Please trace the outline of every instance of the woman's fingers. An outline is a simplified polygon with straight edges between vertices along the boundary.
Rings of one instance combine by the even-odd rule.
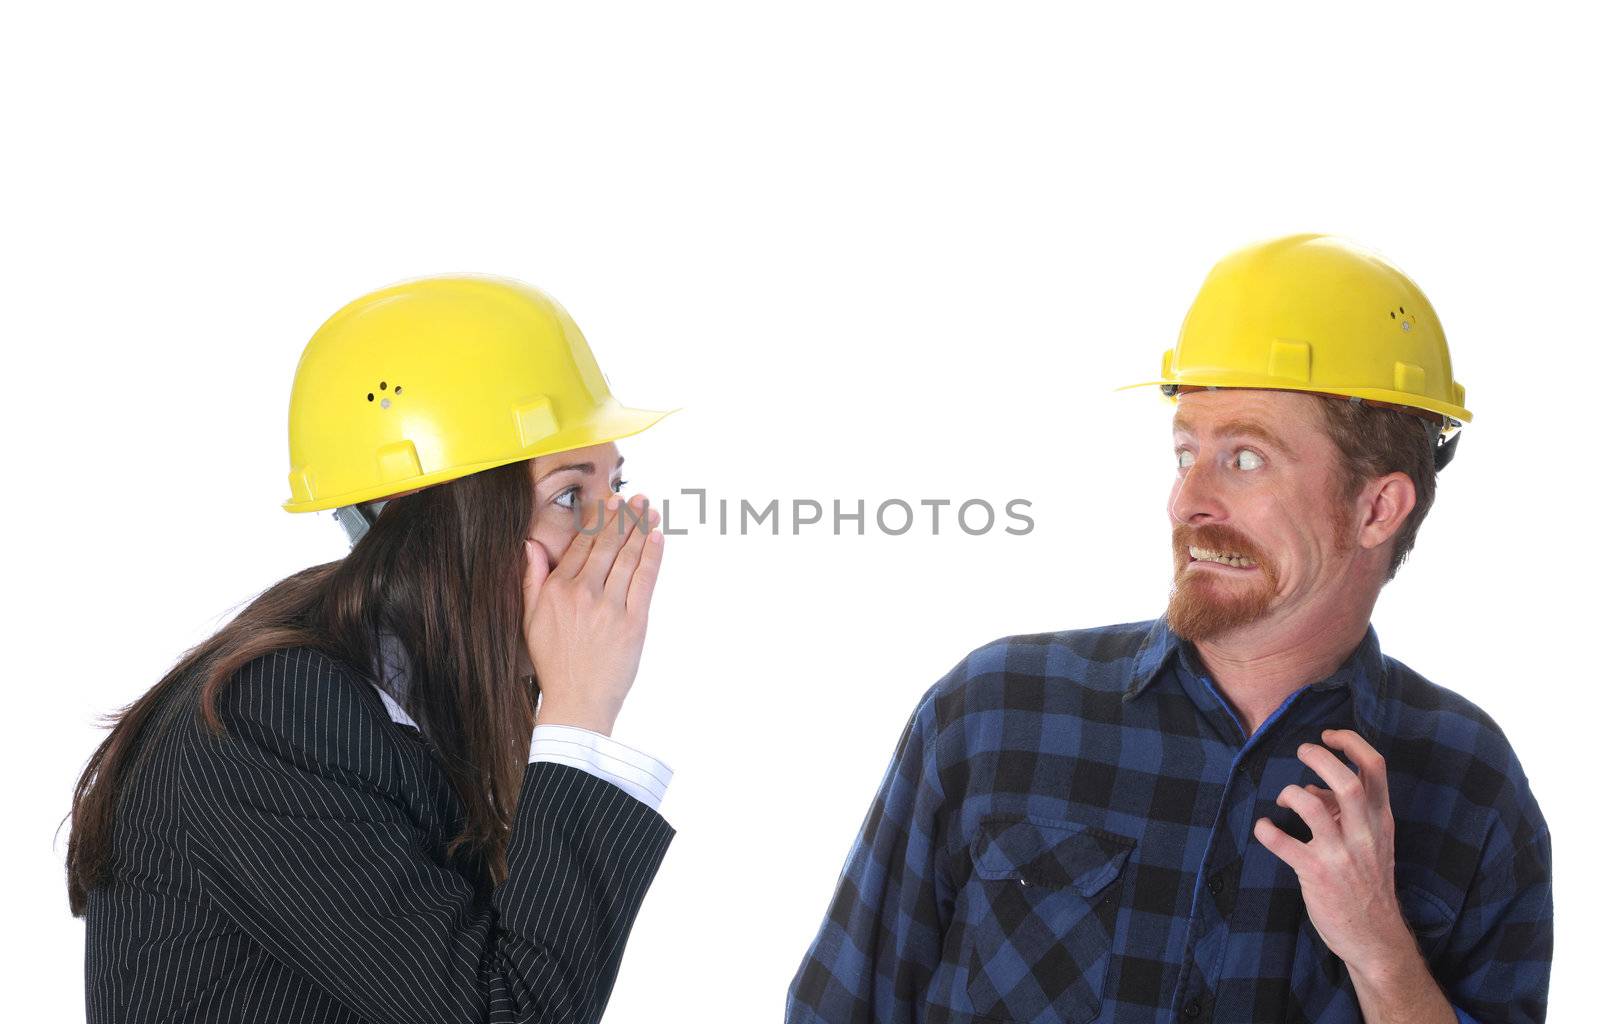
[[[547,721],[559,721],[604,731],[615,717],[637,673],[644,636],[644,619],[635,599],[641,577],[652,584],[661,542],[650,540],[654,523],[660,518],[641,494],[630,503],[597,503],[582,532],[574,538],[549,576],[534,585],[538,571],[532,546],[524,597],[539,599],[525,610],[525,627],[532,664],[539,679],[542,695],[541,713]]]
[[[619,604],[625,604],[633,575],[640,561],[648,534],[659,518],[656,510],[646,508],[643,520],[634,526],[626,542],[617,554],[605,584],[605,595]]]
[[[579,498],[579,530],[568,545],[554,571],[558,575],[567,579],[576,578],[582,569],[600,530],[598,524],[605,511],[605,502],[596,502],[592,511]]]
[[[638,518],[644,514],[635,503],[624,509],[619,498],[614,495],[604,505],[604,518],[595,536],[579,577],[582,582],[596,593],[602,592],[618,552],[634,529]],[[643,496],[635,496],[634,503],[638,502]]]
[[[538,541],[525,538],[525,548],[526,560],[523,587],[524,607],[530,609],[535,605],[538,595],[550,573],[550,563],[547,549]]]
[[[658,530],[652,530],[646,535],[639,563],[632,576],[627,595],[627,606],[630,613],[642,616],[647,613],[659,571],[664,545],[664,534]]]

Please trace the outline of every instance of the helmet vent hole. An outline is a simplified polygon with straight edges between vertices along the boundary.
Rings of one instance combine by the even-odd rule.
[[[394,393],[397,395],[401,394],[402,390],[401,386],[397,385],[394,390]]]
[[[391,404],[389,398],[384,398],[380,403],[380,407],[387,409]]]
[[[373,401],[375,397],[373,393],[368,393],[366,397],[369,402]]]
[[[380,390],[386,390],[387,387],[386,382],[380,381]]]

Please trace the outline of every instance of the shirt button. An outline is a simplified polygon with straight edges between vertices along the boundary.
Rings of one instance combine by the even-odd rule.
[[[1201,1009],[1200,1003],[1198,999],[1192,999],[1184,1008],[1184,1015],[1188,1018],[1194,1018],[1200,1015]]]

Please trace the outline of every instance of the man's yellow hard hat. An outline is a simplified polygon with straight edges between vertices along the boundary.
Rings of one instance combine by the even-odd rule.
[[[1411,279],[1374,251],[1335,235],[1293,234],[1243,247],[1225,256],[1209,272],[1181,327],[1176,345],[1163,354],[1160,378],[1122,386],[1116,390],[1157,384],[1174,403],[1179,392],[1196,386],[1282,389],[1345,397],[1419,413],[1438,423],[1442,433],[1471,420],[1463,385],[1455,380],[1444,332],[1428,299]]]
[[[357,504],[538,456],[604,443],[642,431],[670,412],[631,408],[617,403],[578,326],[558,303],[537,289],[513,280],[483,275],[447,275],[405,281],[357,298],[330,317],[307,343],[296,369],[289,407],[290,499],[282,506],[290,512],[307,512]]]

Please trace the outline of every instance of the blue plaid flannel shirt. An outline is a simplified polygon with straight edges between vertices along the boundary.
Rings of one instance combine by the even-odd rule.
[[[1423,955],[1462,1022],[1533,1022],[1545,1019],[1552,939],[1550,834],[1518,760],[1500,729],[1480,708],[1380,652],[1374,628],[1333,676],[1298,689],[1248,738],[1188,643],[1172,633],[1163,619],[1000,639],[973,651],[928,691],[912,714],[842,871],[828,913],[788,989],[788,1024],[866,1022],[1132,1022],[1361,1021],[1349,973],[1310,924],[1293,870],[1253,838],[1252,824],[1263,815],[1303,841],[1311,834],[1299,816],[1273,802],[1285,785],[1324,783],[1294,752],[1329,728],[1354,728],[1385,757],[1394,820],[1397,895]]]

